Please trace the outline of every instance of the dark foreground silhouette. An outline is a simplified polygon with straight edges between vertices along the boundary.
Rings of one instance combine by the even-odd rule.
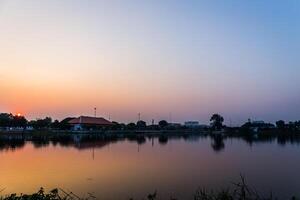
[[[198,189],[193,196],[193,200],[272,200],[279,199],[272,195],[271,192],[269,196],[265,197],[257,193],[255,189],[253,189],[247,185],[243,176],[241,176],[240,182],[232,184],[232,188],[223,189],[216,191],[211,190],[209,191],[203,188]],[[12,194],[4,197],[0,197],[0,200],[85,200],[96,199],[98,198],[89,193],[88,192],[87,197],[80,197],[72,192],[67,192],[62,189],[53,189],[47,194],[42,187],[37,193],[31,194],[22,194],[18,195],[16,194]],[[152,200],[161,199],[158,192],[154,192],[147,195],[144,199]],[[294,200],[299,199],[294,196],[291,196],[290,200]],[[167,199],[173,200],[177,200],[177,197],[171,197]],[[130,200],[134,200],[132,197]],[[121,199],[126,199],[125,197]]]

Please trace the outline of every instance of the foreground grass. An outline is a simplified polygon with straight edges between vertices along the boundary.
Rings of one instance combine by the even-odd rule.
[[[241,175],[241,181],[238,183],[233,183],[233,188],[225,189],[218,191],[209,191],[203,188],[196,191],[193,197],[193,200],[276,200],[278,199],[271,194],[267,197],[260,196],[255,190],[250,188],[245,182],[245,180]],[[49,192],[50,193],[46,193],[42,187],[37,193],[29,194],[19,194],[21,195],[14,194],[8,195],[4,197],[0,197],[0,200],[85,200],[98,199],[91,194],[86,197],[82,198],[71,192],[68,193],[61,189],[55,189]],[[163,199],[158,196],[157,192],[152,193],[154,194],[150,194],[145,198],[142,199],[149,200],[154,200]],[[296,200],[299,198],[291,197],[290,200]],[[172,197],[168,200],[179,200],[176,198],[172,198]],[[125,197],[120,199],[126,199]],[[128,200],[134,200],[133,198]]]

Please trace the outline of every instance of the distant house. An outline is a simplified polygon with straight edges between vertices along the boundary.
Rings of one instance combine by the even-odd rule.
[[[209,128],[209,126],[204,124],[201,124],[197,121],[186,121],[184,124],[185,127],[190,128],[204,129]]]
[[[112,126],[113,124],[113,123],[101,117],[96,117],[80,116],[80,117],[72,119],[69,121],[68,122],[71,126],[72,124],[72,130],[76,131],[87,130],[95,130],[99,129],[103,127]]]
[[[250,122],[250,121],[241,127],[246,127],[250,129],[252,132],[256,133],[260,131],[261,130],[272,129],[276,127],[273,124],[269,123],[265,123],[264,121],[260,120],[258,121],[254,121]]]
[[[199,126],[199,122],[197,121],[186,121],[184,124],[185,126],[190,128],[194,128]]]

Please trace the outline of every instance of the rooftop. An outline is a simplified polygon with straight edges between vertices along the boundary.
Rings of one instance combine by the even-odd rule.
[[[96,125],[112,125],[113,123],[101,117],[94,117],[84,116],[80,116],[80,117],[73,119],[68,122],[70,124],[79,124]]]

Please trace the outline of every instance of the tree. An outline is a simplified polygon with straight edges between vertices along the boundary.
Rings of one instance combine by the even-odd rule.
[[[136,127],[135,123],[132,122],[126,125],[126,127],[127,129],[132,130],[136,128]]]
[[[291,122],[291,120],[288,124],[288,126],[289,130],[293,130],[293,132],[296,128],[296,122]]]
[[[119,123],[115,121],[112,121],[113,126],[111,126],[111,129],[116,130],[122,130],[127,126],[125,124]]]
[[[296,127],[299,131],[300,129],[300,121],[296,121],[295,124]]]
[[[28,121],[27,120],[24,116],[14,115],[16,116],[13,116],[12,122],[12,126],[15,127],[21,127],[25,128],[27,124]]]
[[[216,130],[220,130],[223,126],[222,124],[224,120],[224,119],[221,115],[217,114],[213,114],[211,118],[210,119],[211,123],[212,121],[212,128]]]
[[[159,126],[162,128],[166,128],[164,127],[168,126],[168,122],[165,120],[161,120],[160,122],[159,120]]]
[[[285,122],[282,120],[280,120],[276,122],[276,125],[278,129],[284,129],[285,127]]]
[[[60,122],[57,120],[56,120],[51,124],[51,128],[55,129],[59,129],[60,127]]]
[[[126,128],[130,130],[132,130],[136,128],[136,124],[132,122],[128,124],[127,124]]]
[[[140,119],[137,123],[137,127],[140,128],[145,128],[146,126],[146,122],[141,120]]]
[[[13,120],[13,116],[12,114],[4,113],[0,113],[0,127],[7,127],[11,126],[12,120]]]
[[[43,119],[39,119],[31,121],[30,124],[32,126],[36,129],[40,129],[49,128],[51,126],[52,120],[50,117],[47,117]]]

